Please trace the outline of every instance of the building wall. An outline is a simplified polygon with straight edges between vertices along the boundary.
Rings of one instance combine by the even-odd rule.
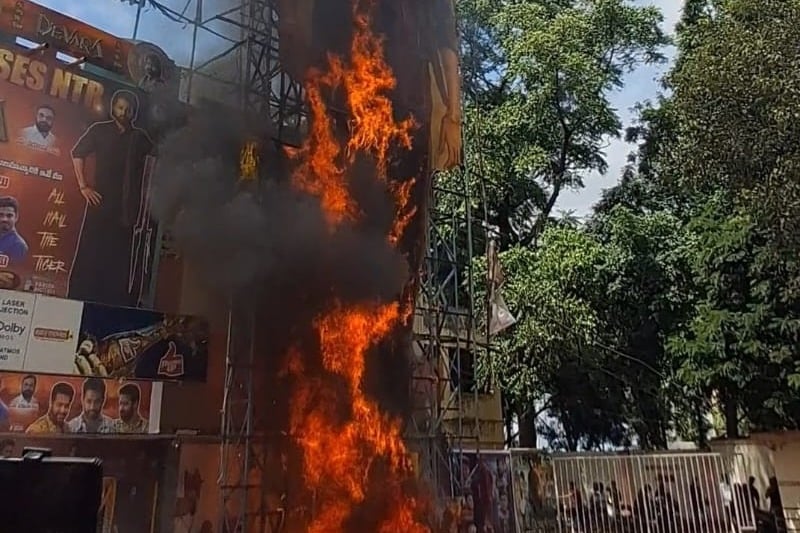
[[[501,401],[499,391],[492,394],[477,394],[477,400],[474,394],[462,394],[460,414],[460,424],[457,411],[449,411],[444,418],[444,424],[448,434],[453,435],[462,440],[461,446],[465,448],[492,449],[504,449],[504,422],[503,422]]]
[[[467,383],[456,383],[454,379],[467,382],[474,379],[474,365],[468,364],[466,351],[475,341],[475,335],[471,341],[463,330],[457,333],[445,327],[440,330],[435,341],[420,312],[414,316],[413,329],[414,338],[412,353],[413,360],[412,395],[415,422],[418,427],[426,427],[430,420],[441,417],[444,431],[454,447],[469,449],[504,449],[504,426],[500,391],[476,394],[470,386],[463,386],[459,399],[458,387]],[[450,360],[452,350],[458,346],[463,354],[460,364]],[[463,376],[454,376],[453,368],[461,368]],[[425,302],[420,298],[418,307],[426,307]],[[437,348],[439,353],[432,354]]]
[[[741,455],[745,475],[752,475],[756,480],[756,487],[759,492],[762,508],[767,509],[767,502],[764,497],[770,477],[775,476],[778,480],[788,531],[800,531],[800,432],[785,432],[781,433],[753,434],[749,439],[716,441],[711,444],[713,450],[722,453]]]
[[[221,409],[224,387],[226,338],[227,325],[226,306],[213,297],[203,286],[188,266],[177,259],[168,257],[161,261],[157,288],[156,307],[160,310],[203,316],[208,319],[210,326],[208,377],[206,383],[165,383],[162,402],[161,425],[161,433],[173,433],[179,430],[193,430],[203,434],[219,434],[221,425]]]

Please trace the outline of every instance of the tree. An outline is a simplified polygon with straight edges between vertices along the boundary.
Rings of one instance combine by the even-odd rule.
[[[555,226],[544,231],[538,249],[517,246],[500,255],[504,269],[507,273],[504,295],[520,318],[512,334],[501,339],[495,361],[499,383],[508,404],[521,419],[531,419],[545,409],[556,415],[564,428],[564,447],[574,450],[580,445],[592,447],[607,441],[622,442],[625,433],[619,408],[623,391],[607,360],[614,357],[606,351],[598,350],[594,342],[602,327],[591,304],[598,286],[596,274],[602,261],[602,247],[587,233],[577,228]]]
[[[541,232],[563,190],[582,187],[584,177],[592,171],[604,172],[607,168],[603,148],[607,138],[619,136],[621,125],[615,110],[608,101],[608,93],[622,86],[624,74],[641,64],[662,60],[661,47],[668,41],[660,29],[661,15],[657,9],[630,6],[623,0],[593,0],[588,2],[545,0],[490,2],[483,0],[460,0],[459,6],[461,14],[464,55],[463,65],[466,98],[465,121],[467,161],[473,179],[481,181],[472,190],[486,190],[476,212],[488,212],[489,222],[498,229],[503,251],[515,244],[530,245]]]
[[[668,211],[637,212],[623,205],[616,205],[606,212],[596,212],[589,229],[604,248],[603,261],[600,272],[602,288],[596,292],[601,295],[593,304],[604,325],[601,340],[616,355],[615,371],[626,383],[626,404],[621,407],[626,414],[626,421],[642,448],[662,448],[666,446],[671,419],[671,400],[676,394],[668,380],[669,366],[662,341],[681,320],[686,311],[689,298],[685,291],[687,270],[679,251],[684,243],[681,221]]]
[[[694,293],[694,302],[683,323],[671,334],[667,349],[679,384],[701,397],[704,409],[715,397],[722,401],[728,436],[737,436],[742,428],[779,428],[796,426],[796,368],[793,361],[798,307],[798,221],[798,124],[792,117],[799,103],[797,67],[800,53],[791,43],[799,38],[800,3],[794,0],[754,3],[737,0],[692,0],[687,3],[678,33],[679,55],[665,85],[673,94],[660,100],[656,107],[643,107],[640,124],[629,132],[629,138],[640,142],[636,171],[654,197],[673,199],[662,205],[681,219],[692,244],[682,249],[694,281],[686,290]]]
[[[643,447],[663,447],[669,430],[676,429],[703,441],[706,411],[716,399],[722,402],[729,437],[743,429],[796,428],[800,423],[800,321],[800,120],[800,48],[800,0],[767,0],[757,5],[743,0],[687,0],[679,28],[678,57],[664,84],[668,94],[640,107],[640,118],[626,138],[640,144],[618,186],[606,193],[586,226],[565,222],[552,225],[552,206],[563,189],[581,186],[586,172],[603,169],[602,138],[619,133],[619,123],[604,96],[636,62],[654,60],[664,36],[652,31],[653,14],[610,0],[584,3],[556,1],[494,3],[475,1],[461,3],[470,13],[466,43],[468,161],[485,192],[480,205],[501,237],[501,258],[507,275],[506,298],[520,322],[502,338],[496,367],[509,411],[521,416],[522,429],[531,427],[532,406],[546,407],[560,419],[565,448],[637,441]]]
[[[473,204],[474,212],[485,213],[500,242],[500,249],[517,258],[508,265],[508,275],[524,279],[524,272],[515,273],[512,269],[525,267],[522,258],[536,255],[537,240],[551,220],[554,206],[562,190],[582,187],[584,177],[594,171],[605,172],[607,168],[603,150],[607,138],[620,136],[621,123],[607,96],[622,85],[624,75],[640,64],[663,60],[661,49],[667,40],[660,28],[661,14],[656,8],[631,6],[623,0],[535,0],[491,3],[484,0],[460,0],[465,88],[465,139],[467,168],[473,191],[483,191]],[[522,345],[524,334],[515,340],[519,327],[503,345],[502,362],[494,368],[507,384],[520,377],[513,361],[527,360]],[[507,415],[529,415],[537,392],[534,387],[522,393],[523,379],[507,404]],[[532,418],[521,417],[522,445],[536,445]]]
[[[682,186],[698,192],[730,190],[735,202],[753,214],[758,225],[771,228],[773,242],[779,247],[791,246],[790,257],[800,248],[800,209],[800,121],[796,118],[800,102],[800,49],[795,45],[800,39],[800,0],[767,0],[760,2],[737,0],[702,2],[694,0],[691,19],[686,21],[681,39],[679,61],[667,80],[673,92],[671,103],[678,130],[672,155],[681,171],[679,178]]]
[[[797,341],[800,330],[798,303],[785,288],[781,274],[782,266],[773,263],[765,231],[757,226],[750,215],[732,207],[721,193],[710,200],[688,226],[694,244],[687,251],[694,277],[697,281],[697,299],[685,325],[671,336],[668,349],[672,353],[678,378],[693,389],[702,391],[707,398],[718,395],[725,416],[726,434],[731,438],[739,436],[741,427],[749,429],[777,429],[798,427],[797,395],[800,384]]]

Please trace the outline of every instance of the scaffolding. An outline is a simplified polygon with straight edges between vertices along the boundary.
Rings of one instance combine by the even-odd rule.
[[[413,342],[413,356],[415,360],[414,390],[429,392],[414,395],[417,404],[406,436],[419,456],[420,476],[438,490],[439,497],[450,498],[456,497],[459,489],[455,477],[451,475],[451,452],[480,448],[478,409],[479,389],[474,373],[474,362],[481,344],[478,339],[475,315],[473,257],[475,245],[473,232],[475,228],[472,213],[473,197],[466,169],[461,169],[449,174],[433,175],[427,222],[427,244],[417,301]],[[467,425],[464,416],[467,411],[472,411],[471,424]]]
[[[427,244],[415,314],[412,348],[417,369],[424,367],[434,369],[430,374],[415,372],[412,389],[421,382],[431,391],[424,406],[416,410],[405,434],[418,459],[420,477],[438,490],[439,496],[452,497],[456,491],[449,471],[451,450],[478,449],[479,424],[477,410],[479,392],[474,379],[467,385],[470,369],[463,367],[466,359],[473,363],[482,345],[476,339],[475,303],[472,299],[474,228],[485,229],[483,224],[476,226],[472,214],[473,197],[467,172],[460,170],[445,188],[434,176],[427,222]],[[280,67],[277,0],[188,0],[181,11],[163,3],[148,0],[148,4],[170,19],[189,27],[192,35],[191,53],[182,74],[181,99],[194,105],[208,99],[242,109],[250,116],[269,117],[269,124],[278,144],[298,146],[308,130],[301,85],[289,77]],[[253,314],[231,305],[221,435],[222,446],[219,483],[221,502],[220,531],[278,533],[285,522],[267,511],[259,479],[270,474],[264,471],[264,436],[258,433],[253,406]],[[465,404],[472,402],[475,415],[471,424],[464,424]]]
[[[297,147],[303,137],[306,123],[301,86],[281,70],[279,61],[277,14],[274,0],[189,0],[181,11],[158,1],[149,5],[171,20],[189,27],[192,37],[188,63],[181,73],[181,99],[191,105],[209,101],[240,109],[249,117],[269,117],[267,128],[279,144]],[[254,379],[255,351],[255,311],[232,297],[229,305],[223,405],[221,411],[221,442],[218,484],[220,501],[220,514],[216,530],[240,533],[277,533],[283,529],[285,522],[285,509],[267,509],[265,484],[268,438],[260,428],[254,407],[257,403]],[[137,27],[142,8],[141,4],[137,13]]]

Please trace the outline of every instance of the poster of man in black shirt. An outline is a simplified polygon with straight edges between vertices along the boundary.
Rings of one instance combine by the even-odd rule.
[[[148,157],[154,154],[154,144],[147,132],[135,125],[141,102],[136,94],[127,90],[120,90],[113,94],[110,104],[110,120],[92,123],[79,139],[72,151],[72,159],[78,186],[87,206],[79,244],[71,274],[69,289],[69,298],[113,305],[137,306],[139,290],[134,285],[137,274],[134,270],[137,263],[135,255],[140,253],[134,239],[147,214],[146,198]],[[87,162],[92,156],[94,160],[94,172],[90,174]]]

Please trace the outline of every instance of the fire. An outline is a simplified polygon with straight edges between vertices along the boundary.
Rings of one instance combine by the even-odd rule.
[[[304,354],[297,349],[288,355],[285,372],[297,379],[290,409],[290,431],[302,453],[305,486],[316,495],[317,507],[308,533],[349,533],[348,523],[359,506],[378,500],[381,513],[374,533],[423,533],[429,530],[417,522],[418,502],[404,493],[404,486],[414,476],[403,438],[401,422],[388,417],[364,391],[364,379],[368,354],[407,320],[411,307],[407,302],[365,302],[350,304],[333,299],[327,311],[313,322],[322,371],[312,370],[304,361]],[[308,103],[313,120],[307,141],[295,155],[300,161],[291,181],[297,189],[318,197],[332,230],[345,223],[353,222],[363,215],[350,191],[349,171],[359,155],[371,157],[375,168],[375,179],[385,184],[388,195],[394,200],[396,216],[386,240],[395,247],[415,212],[411,199],[413,181],[395,185],[388,180],[388,163],[393,150],[411,148],[412,120],[396,121],[388,93],[396,86],[393,74],[384,59],[382,41],[372,31],[369,9],[359,0],[353,0],[354,35],[348,60],[330,56],[327,72],[309,72],[305,85]],[[331,90],[343,88],[346,96],[348,121],[336,123],[322,96]],[[380,495],[369,493],[376,476],[380,476]],[[337,134],[346,123],[347,139],[341,143]]]
[[[388,152],[394,146],[407,149],[411,149],[411,137],[410,132],[414,122],[410,119],[397,123],[394,118],[392,103],[386,93],[394,88],[396,83],[392,73],[384,61],[382,42],[370,30],[371,21],[368,13],[359,12],[357,0],[354,7],[354,19],[355,31],[351,48],[352,66],[343,76],[351,115],[351,135],[346,147],[351,156],[358,150],[371,152],[375,158],[379,177],[385,179]]]
[[[290,152],[289,155],[302,161],[293,175],[293,182],[296,187],[320,198],[329,222],[333,227],[346,220],[353,220],[360,214],[348,190],[346,165],[354,163],[357,153],[368,153],[374,158],[378,179],[386,181],[389,152],[392,148],[411,149],[411,131],[415,124],[411,118],[396,122],[391,99],[385,94],[395,88],[396,82],[391,70],[385,63],[382,42],[371,30],[371,17],[362,9],[360,0],[354,0],[353,12],[355,32],[351,46],[351,57],[348,66],[336,56],[329,57],[328,71],[324,73],[314,70],[308,74],[305,86],[309,108],[313,119],[310,133],[302,149]],[[337,141],[333,124],[322,94],[344,87],[349,113],[349,138],[343,150]],[[409,208],[409,199],[413,181],[391,187],[397,209],[397,223],[388,237],[394,245],[416,211]]]
[[[331,59],[331,74],[325,75],[315,71],[310,73],[305,85],[309,109],[313,119],[308,138],[301,150],[289,154],[294,157],[301,158],[302,163],[293,174],[293,183],[295,187],[320,198],[323,210],[330,224],[335,226],[346,220],[353,220],[357,214],[357,207],[349,192],[344,166],[339,162],[342,150],[337,141],[333,127],[322,95],[325,89],[333,89],[339,84],[338,61]]]
[[[257,151],[257,142],[253,141],[248,141],[243,147],[240,154],[239,166],[240,172],[240,180],[249,182],[257,179],[257,173],[259,161]]]

